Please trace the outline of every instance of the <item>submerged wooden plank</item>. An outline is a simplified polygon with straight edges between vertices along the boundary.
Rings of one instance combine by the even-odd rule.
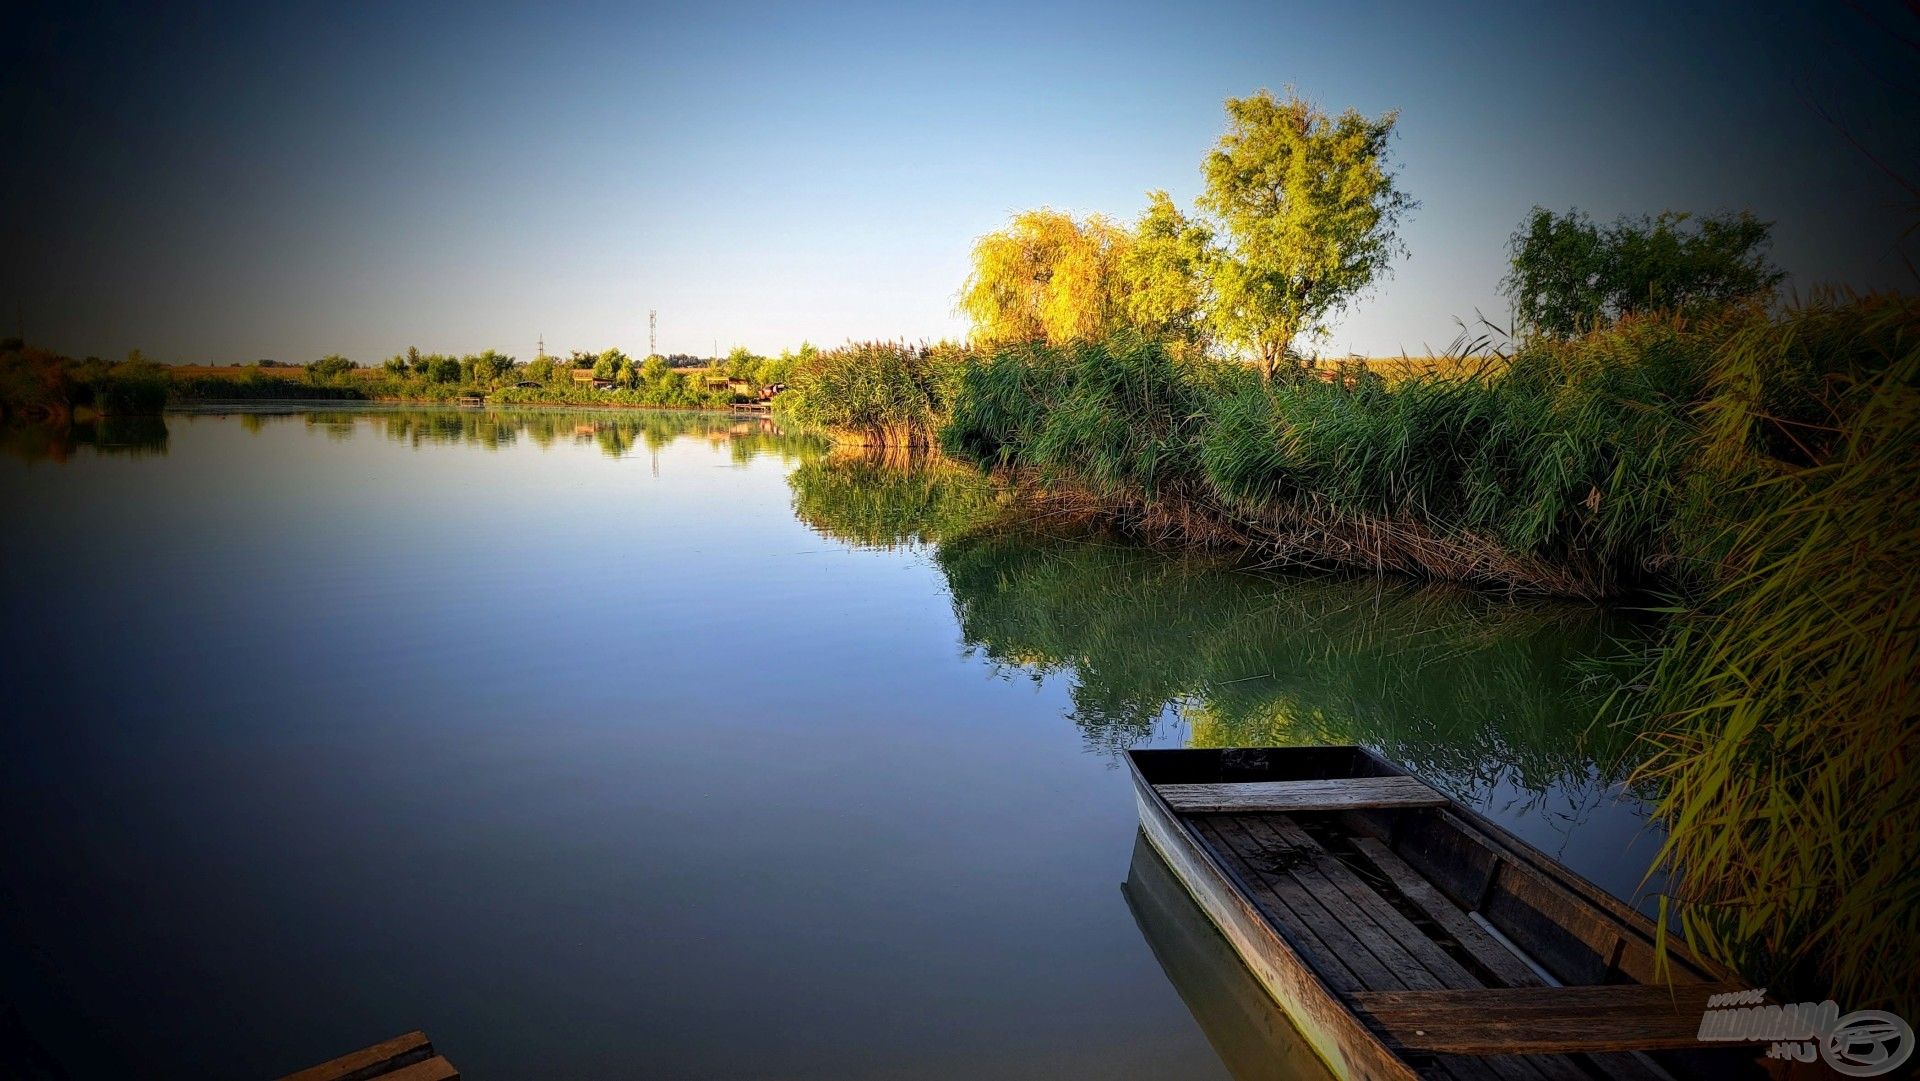
[[[350,1053],[330,1061],[286,1076],[280,1081],[364,1081],[389,1075],[395,1070],[422,1062],[434,1056],[433,1047],[423,1031],[413,1031]]]
[[[1699,1048],[1698,1029],[1709,994],[1732,989],[1731,985],[1686,984],[1669,987],[1641,985],[1508,988],[1461,991],[1356,992],[1351,998],[1357,1011],[1401,1050],[1476,1055],[1547,1055],[1567,1053]]]
[[[1154,787],[1175,811],[1188,814],[1328,811],[1386,807],[1409,808],[1446,806],[1447,798],[1416,778],[1401,776],[1205,784],[1165,784]]]

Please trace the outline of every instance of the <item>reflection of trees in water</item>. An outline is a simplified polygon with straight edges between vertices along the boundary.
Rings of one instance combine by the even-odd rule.
[[[1590,727],[1596,704],[1580,692],[1575,665],[1626,628],[1595,610],[1565,605],[1516,603],[1461,591],[1349,577],[1273,577],[1245,572],[1218,558],[1174,557],[1122,545],[981,533],[942,544],[936,558],[946,574],[963,636],[970,646],[997,664],[1039,676],[1061,673],[1072,679],[1072,716],[1092,744],[1117,750],[1143,740],[1173,711],[1187,718],[1195,746],[1366,743],[1472,799],[1502,780],[1536,793],[1554,784],[1584,787],[1618,775],[1631,739],[1624,732]]]
[[[977,471],[937,456],[897,448],[840,448],[825,456],[805,461],[789,476],[794,514],[817,533],[861,547],[886,549],[931,542],[984,526],[1004,512],[998,487]]]
[[[65,462],[81,447],[89,447],[95,454],[134,457],[166,455],[168,448],[168,429],[163,417],[150,415],[100,417],[93,420],[61,423],[0,423],[0,451],[28,462],[46,461]]]
[[[296,416],[305,426],[325,432],[331,438],[346,438],[362,425],[382,432],[388,439],[416,446],[429,443],[478,445],[493,450],[525,439],[543,448],[560,443],[596,446],[609,457],[625,457],[640,449],[659,450],[678,439],[692,438],[726,446],[733,461],[742,463],[766,454],[788,461],[811,454],[820,445],[810,438],[785,432],[766,418],[741,418],[724,414],[681,411],[608,411],[407,409],[309,410]],[[257,431],[262,419],[254,415],[250,428]]]
[[[1631,627],[1588,606],[1503,600],[1468,591],[1357,577],[1256,575],[1218,557],[1172,556],[1096,537],[1048,538],[1011,525],[1014,510],[996,487],[969,468],[925,456],[838,451],[803,463],[789,476],[796,516],[823,535],[879,549],[933,542],[968,647],[1009,672],[1069,678],[1073,718],[1092,745],[1114,751],[1135,744],[1176,715],[1185,718],[1195,745],[1368,744],[1473,799],[1505,780],[1525,792],[1592,787],[1618,777],[1632,737],[1590,725],[1597,704],[1581,692],[1576,666]]]

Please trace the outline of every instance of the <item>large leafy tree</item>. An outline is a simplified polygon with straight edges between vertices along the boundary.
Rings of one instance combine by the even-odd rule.
[[[1207,342],[1205,311],[1211,298],[1210,275],[1213,250],[1213,233],[1205,224],[1183,215],[1164,191],[1149,192],[1149,204],[1136,225],[1130,248],[1121,256],[1119,268],[1125,290],[1124,313],[1128,323],[1143,332],[1189,345],[1197,352],[1205,349]]]
[[[1603,226],[1576,209],[1563,215],[1537,207],[1510,240],[1511,270],[1501,285],[1514,304],[1516,321],[1531,334],[1568,338],[1638,312],[1669,311],[1691,316],[1768,294],[1785,276],[1767,258],[1771,226],[1748,212],[1694,218],[1687,213],[1667,212],[1651,217],[1623,217]]]
[[[959,308],[973,320],[975,344],[992,345],[1041,340],[1056,343],[1101,339],[1126,325],[1124,285],[1118,269],[1133,240],[1126,230],[1098,213],[1079,220],[1067,213],[1044,208],[1017,214],[1007,229],[988,234],[977,241],[972,252],[973,270],[961,289]]]
[[[1250,97],[1226,100],[1230,128],[1204,162],[1205,191],[1199,206],[1217,217],[1224,242],[1212,275],[1214,329],[1227,346],[1255,354],[1272,372],[1299,335],[1324,331],[1327,320],[1389,271],[1392,258],[1406,251],[1397,234],[1401,218],[1418,204],[1398,189],[1386,155],[1398,114],[1369,118],[1352,109],[1333,117],[1291,92],[1281,99],[1264,90]]]

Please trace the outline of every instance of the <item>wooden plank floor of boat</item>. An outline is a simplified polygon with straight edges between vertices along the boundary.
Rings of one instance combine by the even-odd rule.
[[[279,1081],[459,1081],[459,1071],[445,1058],[437,1054],[424,1032],[414,1031],[370,1046],[284,1077]]]
[[[1655,1078],[1661,1075],[1651,1062],[1623,1048],[1692,1047],[1708,986],[1661,1007],[1659,997],[1670,989],[1628,985],[1582,988],[1554,986],[1377,840],[1329,827],[1326,814],[1263,812],[1181,815],[1244,892],[1331,988],[1349,998],[1362,1018],[1424,1076],[1475,1081],[1591,1081],[1592,1077]],[[1210,810],[1217,805],[1198,792],[1192,802]],[[1488,989],[1527,989],[1518,997]],[[1577,1053],[1537,1053],[1548,1047]]]

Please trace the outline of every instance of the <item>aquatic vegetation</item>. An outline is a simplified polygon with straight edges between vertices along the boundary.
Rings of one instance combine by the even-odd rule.
[[[987,468],[1025,475],[1052,490],[1079,489],[1092,496],[1108,516],[1156,539],[1251,547],[1275,563],[1339,564],[1574,596],[1612,595],[1658,579],[1667,555],[1661,525],[1673,518],[1683,442],[1710,351],[1724,329],[1645,319],[1572,342],[1531,342],[1486,374],[1413,375],[1391,384],[1358,365],[1317,376],[1270,380],[1243,365],[1178,360],[1156,341],[1131,335],[1071,347],[1021,346],[978,357],[968,365],[942,441],[949,453]]]
[[[166,401],[167,383],[165,369],[141,358],[137,352],[120,364],[93,357],[78,360],[35,348],[24,347],[15,339],[8,339],[4,348],[0,348],[0,417],[20,417],[64,422],[79,413],[105,417],[159,414]]]
[[[788,424],[828,434],[838,442],[867,446],[930,447],[951,406],[963,351],[951,346],[909,346],[897,343],[873,342],[854,344],[797,358],[792,366],[789,388],[774,400],[775,415]]]
[[[1647,693],[1621,692],[1615,707],[1629,727],[1649,727],[1650,761],[1642,774],[1664,788],[1658,811],[1671,827],[1661,861],[1672,870],[1672,898],[1688,938],[1761,983],[1832,995],[1852,1007],[1920,1011],[1912,976],[1920,970],[1920,881],[1911,864],[1920,847],[1920,713],[1913,680],[1920,669],[1920,323],[1920,303],[1883,298],[1844,305],[1817,304],[1777,320],[1745,324],[1714,356],[1694,452],[1700,467],[1675,533],[1695,587],[1675,599],[1676,615],[1630,681]]]

